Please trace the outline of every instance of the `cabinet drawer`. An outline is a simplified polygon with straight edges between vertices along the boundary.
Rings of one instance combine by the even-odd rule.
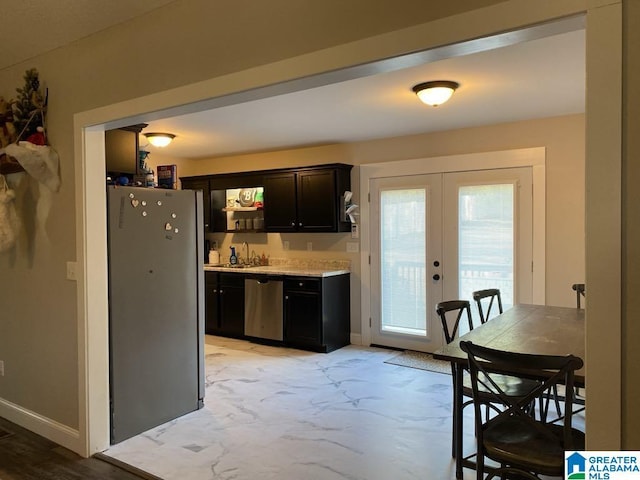
[[[245,275],[241,274],[228,273],[220,273],[220,284],[223,286],[235,286],[244,288],[244,281]]]
[[[321,288],[321,280],[316,278],[300,277],[295,278],[289,278],[285,279],[284,284],[284,288],[285,292],[289,290],[304,291],[316,292],[320,292]]]
[[[218,272],[210,271],[205,271],[205,284],[208,285],[214,285],[218,284],[219,279],[218,274]]]

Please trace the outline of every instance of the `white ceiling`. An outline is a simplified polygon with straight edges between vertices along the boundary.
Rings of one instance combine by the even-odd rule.
[[[146,132],[163,131],[177,134],[175,141],[162,151],[147,145],[146,150],[181,158],[198,158],[315,145],[360,141],[584,112],[585,80],[585,30],[570,28],[568,32],[506,46],[494,46],[475,53],[459,55],[410,67],[256,100],[246,101],[201,112],[150,121]],[[31,0],[27,2],[0,0],[0,9],[3,13],[3,40],[0,44],[0,69],[71,42],[164,5],[173,0],[110,0],[106,2],[91,0]],[[461,85],[448,104],[435,108],[422,105],[411,90],[412,85],[431,80],[455,80]],[[38,31],[38,35],[20,35],[25,31]]]
[[[584,31],[577,31],[474,54],[447,59],[419,66],[272,97],[187,115],[149,122],[145,132],[157,131],[174,133],[178,136],[165,151],[168,155],[190,158],[225,155],[237,153],[366,140],[584,112],[585,82]],[[449,103],[435,108],[420,103],[411,89],[412,85],[429,80],[454,80],[461,84]]]

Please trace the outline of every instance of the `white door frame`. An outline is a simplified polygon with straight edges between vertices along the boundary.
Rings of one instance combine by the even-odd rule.
[[[362,165],[360,169],[360,194],[363,199],[368,199],[370,181],[375,178],[429,174],[520,167],[532,167],[533,195],[533,260],[534,264],[532,298],[533,303],[545,304],[545,240],[546,236],[545,217],[546,206],[545,169],[546,151],[544,147],[531,148],[491,152],[415,159]],[[370,201],[361,201],[361,274],[361,321],[362,345],[371,345],[372,333],[370,324],[371,314],[371,276],[365,269],[370,270],[369,257],[371,253],[371,227],[369,222],[370,214]]]

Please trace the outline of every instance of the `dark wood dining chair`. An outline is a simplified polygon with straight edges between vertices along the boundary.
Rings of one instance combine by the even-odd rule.
[[[476,303],[480,318],[481,323],[483,324],[491,318],[491,312],[495,303],[498,314],[503,313],[503,309],[500,291],[501,290],[493,288],[491,289],[486,289],[475,291],[473,293],[473,299]]]
[[[572,427],[572,417],[574,373],[584,365],[579,357],[523,354],[491,349],[462,340],[459,347],[467,353],[475,412],[477,453],[476,462],[477,480],[490,480],[496,477],[538,480],[538,475],[564,476],[564,450],[583,450],[585,443],[584,433]],[[529,407],[536,399],[547,395],[551,388],[563,383],[568,393],[565,402],[565,414],[560,423],[550,423],[532,415]],[[522,397],[510,396],[492,377],[497,374],[525,377],[535,382],[536,387]],[[488,391],[494,402],[502,407],[494,417],[482,419],[481,412]],[[499,464],[498,469],[485,466],[485,457]]]
[[[460,336],[460,323],[465,319],[470,332],[474,327],[471,313],[470,302],[466,300],[450,300],[441,302],[436,305],[436,312],[440,318],[446,343],[448,344]],[[527,393],[534,387],[530,380],[501,375],[496,375],[494,381],[502,385],[505,390],[511,395],[519,397]],[[472,403],[472,392],[470,378],[465,372],[462,383],[463,385],[462,390],[463,396],[468,398],[467,402],[463,400],[462,409]],[[496,409],[492,406],[493,398],[488,395],[484,397],[485,407],[485,415],[489,416],[490,409]],[[452,432],[452,456],[455,457],[456,431],[456,426],[454,422]],[[453,363],[451,363],[452,377],[454,385],[456,381],[456,370]]]
[[[436,305],[436,312],[440,318],[446,343],[450,343],[459,336],[460,323],[464,316],[466,320],[469,331],[473,330],[473,324],[469,301],[463,300],[450,300],[441,302]]]
[[[581,307],[581,297],[586,297],[586,293],[585,284],[583,283],[572,284],[572,289],[576,292],[576,296],[577,308],[580,309]]]

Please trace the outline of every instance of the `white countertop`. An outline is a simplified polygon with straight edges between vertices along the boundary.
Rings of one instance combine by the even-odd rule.
[[[279,265],[271,266],[259,266],[243,268],[235,267],[229,267],[220,265],[204,264],[204,271],[230,272],[248,274],[261,274],[280,275],[297,276],[320,277],[327,277],[341,275],[350,273],[350,271],[344,269],[340,270],[322,269],[294,266]]]

